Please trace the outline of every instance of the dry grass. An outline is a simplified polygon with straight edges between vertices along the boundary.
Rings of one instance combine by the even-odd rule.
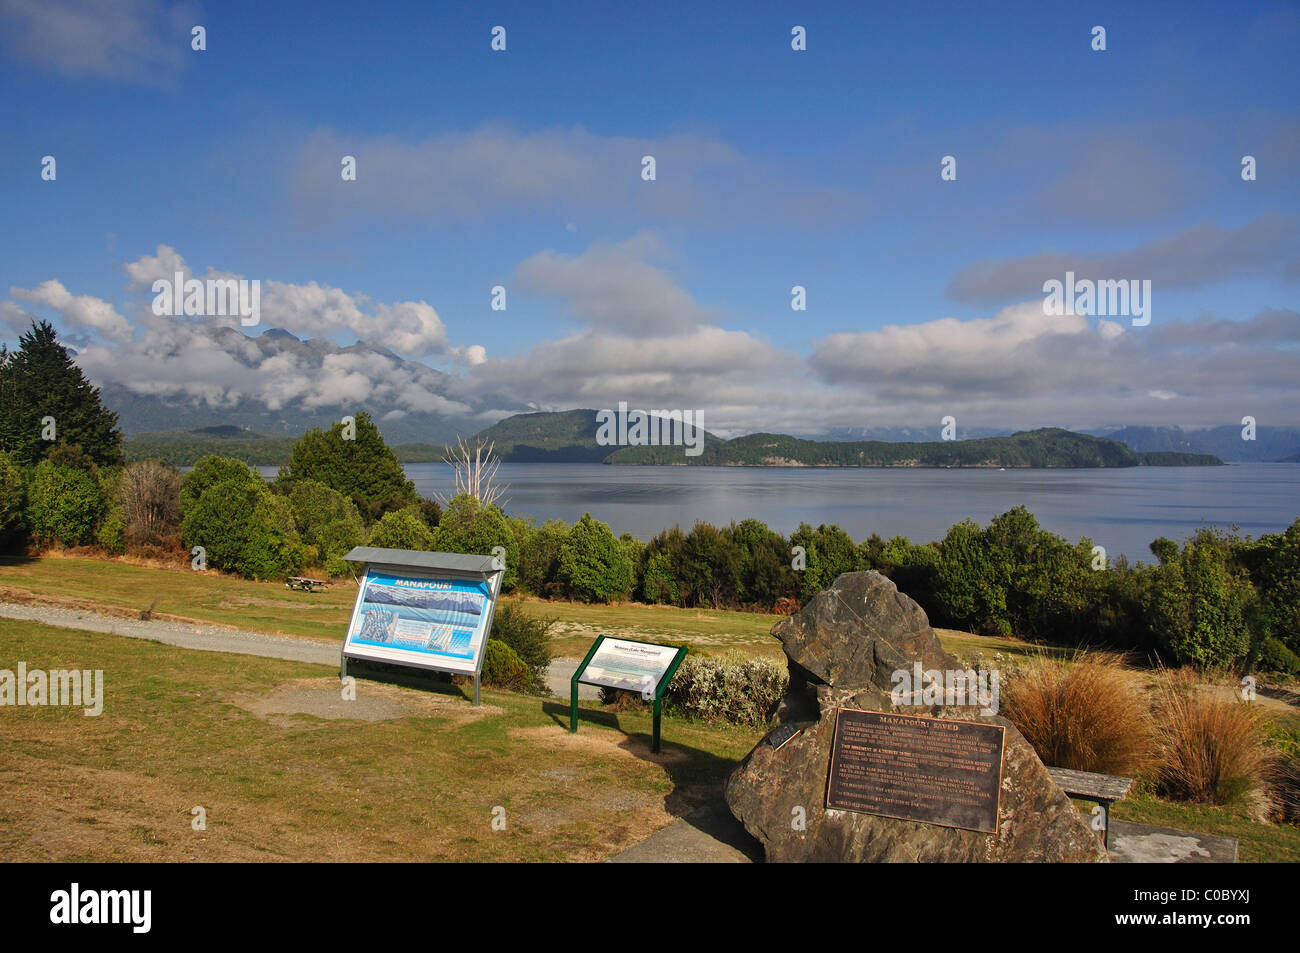
[[[1199,689],[1197,673],[1185,669],[1162,672],[1158,680],[1156,729],[1157,751],[1157,785],[1163,794],[1186,802],[1222,805],[1236,802],[1264,789],[1274,766],[1274,754],[1268,738],[1264,715],[1259,706]]]
[[[1014,724],[1048,766],[1137,777],[1150,762],[1152,750],[1151,714],[1136,674],[1124,666],[1122,656],[1109,653],[1082,651],[1067,659],[1041,654],[1012,671],[1002,688],[1002,714]]]

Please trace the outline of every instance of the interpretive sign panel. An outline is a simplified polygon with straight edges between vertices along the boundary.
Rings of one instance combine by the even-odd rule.
[[[348,659],[385,662],[474,677],[474,705],[479,704],[480,674],[495,607],[505,569],[495,557],[357,546],[343,557],[350,562],[362,563],[366,566],[341,654],[340,676],[346,678]]]
[[[580,678],[582,683],[645,693],[648,699],[657,687],[664,674],[681,652],[679,648],[612,638],[604,638],[586,665]]]
[[[992,724],[844,709],[838,712],[828,785],[827,807],[996,834],[1005,728]]]
[[[361,590],[350,625],[345,650],[349,656],[400,662],[472,674],[486,641],[484,628],[491,591],[489,581],[457,579],[423,574],[418,571],[397,572],[368,568],[361,584]]]
[[[686,654],[686,648],[666,646],[600,636],[571,676],[571,709],[570,732],[576,732],[578,721],[578,687],[579,683],[639,692],[646,701],[653,701],[652,750],[657,753],[660,749],[662,695]]]

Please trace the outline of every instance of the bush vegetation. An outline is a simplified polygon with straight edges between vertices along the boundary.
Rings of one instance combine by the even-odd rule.
[[[433,533],[413,509],[403,509],[388,512],[372,527],[366,541],[367,545],[372,547],[426,551],[431,551],[435,549]]]
[[[534,685],[534,674],[513,649],[506,644],[495,639],[489,639],[485,648],[484,658],[480,676],[483,684],[519,692],[528,691]]]
[[[553,619],[532,617],[515,603],[501,602],[495,608],[490,635],[490,639],[509,646],[537,680],[543,682],[552,657],[552,649],[548,636],[550,630],[555,623]]]
[[[707,721],[722,721],[760,727],[768,723],[788,685],[789,673],[784,661],[750,657],[734,651],[716,657],[692,653],[685,657],[667,688],[665,696],[671,708],[683,714]]]
[[[25,524],[33,539],[40,544],[57,544],[67,547],[89,544],[94,540],[96,531],[106,509],[106,502],[96,478],[85,470],[61,465],[47,459],[34,466],[26,495]]]

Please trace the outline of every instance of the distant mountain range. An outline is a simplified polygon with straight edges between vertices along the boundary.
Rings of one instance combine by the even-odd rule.
[[[728,440],[706,432],[700,454],[689,456],[681,445],[611,447],[597,442],[600,427],[595,409],[519,414],[498,422],[477,434],[483,442],[491,441],[498,456],[505,462],[605,463],[632,465],[693,465],[823,467],[1100,467],[1220,465],[1216,456],[1178,451],[1137,452],[1115,440],[1053,428],[959,441],[813,441],[780,434],[751,434]],[[129,459],[157,457],[185,467],[209,452],[238,457],[254,465],[278,465],[286,461],[295,437],[251,431],[229,425],[135,435],[126,441]],[[444,445],[421,442],[394,445],[395,454],[405,463],[442,460]]]
[[[442,459],[444,444],[475,433],[494,442],[502,460],[521,462],[645,462],[668,458],[651,447],[625,453],[596,443],[596,410],[535,412],[494,395],[470,400],[456,394],[449,375],[364,342],[342,347],[325,339],[302,339],[274,327],[254,338],[230,327],[204,330],[215,347],[259,376],[267,360],[302,377],[325,381],[342,372],[369,375],[375,384],[363,398],[322,405],[319,389],[312,399],[278,397],[275,406],[246,395],[229,405],[214,406],[199,398],[138,393],[120,384],[106,383],[101,391],[105,404],[118,413],[131,457],[155,456],[187,462],[215,449],[264,465],[283,462],[293,441],[311,427],[327,427],[345,415],[367,410],[404,463]],[[951,449],[1013,436],[1009,428],[958,428],[959,441],[942,441],[939,425],[846,428],[796,435],[750,434],[730,441],[708,433],[703,454],[677,463],[725,462],[737,465],[761,458],[789,459],[792,465],[865,465],[859,461],[927,461],[916,465],[976,465]],[[1258,426],[1255,441],[1241,440],[1241,427],[1227,425],[1209,429],[1131,426],[1079,433],[1115,442],[1136,454],[1209,455],[1228,462],[1300,461],[1300,427]],[[1133,465],[1077,445],[1052,458],[1097,462],[1047,465]],[[483,430],[482,421],[488,411],[520,411]],[[975,445],[975,453],[1012,453],[1008,445]],[[411,403],[443,410],[410,410]],[[949,448],[941,451],[917,449],[929,445]],[[876,445],[905,445],[890,451]]]
[[[1300,427],[1257,426],[1254,440],[1244,440],[1242,425],[1225,425],[1214,428],[1184,431],[1181,427],[1150,427],[1128,426],[1102,434],[1109,439],[1118,440],[1137,452],[1171,451],[1212,454],[1227,462],[1297,462],[1300,457]]]

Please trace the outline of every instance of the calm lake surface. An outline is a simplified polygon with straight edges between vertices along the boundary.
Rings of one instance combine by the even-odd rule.
[[[918,543],[942,538],[950,525],[969,517],[982,524],[1018,504],[1025,504],[1045,528],[1074,542],[1087,535],[1113,558],[1121,553],[1150,562],[1149,542],[1160,535],[1181,541],[1202,524],[1235,525],[1251,536],[1281,531],[1300,516],[1300,464],[1246,464],[1215,467],[1046,470],[922,469],[838,469],[618,466],[599,464],[502,464],[498,476],[508,485],[506,511],[515,515],[574,522],[587,512],[608,523],[616,534],[628,532],[643,540],[676,523],[688,530],[698,519],[722,525],[754,516],[787,536],[800,522],[840,524],[857,542],[875,532],[886,538],[899,533]],[[405,470],[423,495],[451,490],[451,470],[444,463],[408,464]]]

